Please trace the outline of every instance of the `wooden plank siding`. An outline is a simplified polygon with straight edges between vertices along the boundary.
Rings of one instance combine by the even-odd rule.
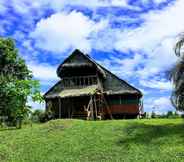
[[[114,96],[110,96],[108,97],[108,101],[111,113],[113,114],[111,115],[116,114],[139,114],[139,102],[140,102],[138,98],[134,97],[118,95]]]
[[[129,114],[138,114],[139,112],[139,105],[135,104],[120,104],[122,105],[118,104],[120,105],[111,105],[110,108],[112,114],[124,114],[122,113]]]

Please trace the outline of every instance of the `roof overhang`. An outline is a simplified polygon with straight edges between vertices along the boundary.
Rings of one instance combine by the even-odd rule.
[[[92,86],[80,87],[74,88],[64,89],[60,92],[56,94],[52,95],[50,95],[46,96],[47,99],[52,98],[64,98],[75,97],[86,96],[90,96],[94,94],[95,94],[98,89],[98,85],[90,85]]]

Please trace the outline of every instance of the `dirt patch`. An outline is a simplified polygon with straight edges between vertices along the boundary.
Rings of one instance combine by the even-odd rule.
[[[71,127],[73,122],[71,121],[73,120],[52,120],[48,122],[42,127],[42,130],[49,132],[54,131],[58,131],[56,130],[62,131],[66,129]]]
[[[2,162],[7,160],[7,156],[2,152],[0,152],[0,161]]]

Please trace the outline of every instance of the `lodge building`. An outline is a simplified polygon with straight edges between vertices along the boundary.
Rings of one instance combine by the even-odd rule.
[[[132,118],[136,118],[142,111],[142,106],[141,102],[142,94],[139,90],[131,85],[125,81],[119,78],[108,70],[96,62],[88,55],[83,54],[80,50],[75,50],[69,57],[65,59],[61,65],[60,64],[57,70],[57,74],[60,79],[53,87],[44,94],[44,98],[46,103],[46,109],[53,113],[54,118],[68,118],[91,119],[97,119]]]

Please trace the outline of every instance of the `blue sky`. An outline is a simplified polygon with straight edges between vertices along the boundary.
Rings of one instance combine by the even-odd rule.
[[[169,110],[173,110],[169,100],[170,94],[172,89],[172,85],[166,77],[165,72],[174,65],[177,59],[173,52],[173,48],[179,33],[184,31],[184,23],[183,19],[184,11],[184,0],[91,0],[30,0],[8,0],[0,0],[0,35],[6,37],[13,37],[16,41],[16,45],[20,53],[27,63],[29,67],[33,72],[35,79],[40,80],[42,93],[46,92],[58,79],[56,75],[56,67],[76,48],[88,54],[97,61],[120,77],[141,90],[144,94],[144,107],[145,111],[152,111],[154,106],[157,112],[165,112]],[[44,108],[43,106],[29,101],[29,103],[38,108]]]

